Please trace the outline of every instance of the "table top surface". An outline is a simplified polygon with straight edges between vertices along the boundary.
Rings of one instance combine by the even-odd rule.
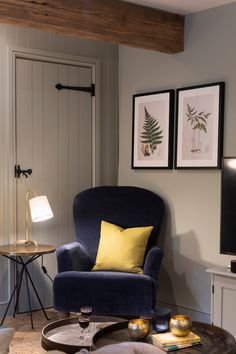
[[[210,273],[212,277],[213,276],[218,275],[226,277],[235,278],[236,278],[236,273],[231,272],[231,269],[227,267],[216,267],[208,269],[207,268],[206,272]]]
[[[193,332],[201,336],[202,344],[196,346],[178,350],[174,353],[197,354],[236,354],[236,342],[233,336],[228,332],[216,326],[204,323],[193,321]],[[75,353],[79,348],[83,347],[78,341],[78,333],[80,329],[78,322],[78,318],[70,318],[53,322],[44,327],[42,334],[42,346],[48,350],[57,349],[66,351],[70,350],[70,353]],[[95,322],[90,329],[91,336],[90,341],[87,346],[88,347],[94,344],[97,349],[103,347],[104,345],[130,341],[130,339],[127,327],[128,321],[124,319],[119,319],[113,317],[95,316],[91,316],[91,322]],[[152,343],[150,336],[142,342]]]
[[[55,247],[51,245],[39,244],[36,246],[32,244],[28,245],[22,244],[9,244],[5,245],[0,245],[0,255],[15,256],[29,256],[45,254],[51,253],[55,252],[56,248]]]

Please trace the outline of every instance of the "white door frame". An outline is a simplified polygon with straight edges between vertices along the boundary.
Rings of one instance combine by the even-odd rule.
[[[14,176],[14,166],[16,163],[16,148],[15,144],[16,128],[15,124],[16,120],[15,103],[16,103],[15,90],[16,59],[21,58],[69,65],[82,66],[92,69],[92,82],[95,86],[96,96],[92,96],[92,186],[96,186],[100,184],[100,114],[100,60],[93,58],[81,57],[73,55],[69,55],[62,53],[58,53],[47,51],[29,49],[10,46],[12,47],[8,47],[8,80],[9,85],[8,90],[8,139],[9,145],[7,148],[9,155],[8,174],[9,178],[8,203],[8,210],[11,210],[7,217],[6,224],[9,228],[8,232],[9,238],[9,243],[16,241],[16,180]]]

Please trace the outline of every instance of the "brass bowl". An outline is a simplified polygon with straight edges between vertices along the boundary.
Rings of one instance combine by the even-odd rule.
[[[174,315],[176,316],[172,316],[170,320],[170,332],[176,336],[180,337],[188,335],[190,333],[192,326],[192,322],[190,317],[186,315]]]
[[[144,339],[149,334],[150,330],[150,324],[148,320],[142,319],[132,319],[134,320],[130,320],[128,324],[128,332],[131,339],[136,340]]]

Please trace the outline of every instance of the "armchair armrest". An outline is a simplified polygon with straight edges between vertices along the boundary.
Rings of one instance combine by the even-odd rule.
[[[145,259],[143,270],[144,275],[147,275],[151,277],[156,281],[158,277],[161,263],[163,256],[163,250],[156,246],[153,246],[148,252]]]
[[[88,254],[87,250],[81,243],[77,242],[73,242],[59,247],[56,252],[58,269],[58,272],[73,271],[90,271],[94,264],[92,260],[90,258]]]

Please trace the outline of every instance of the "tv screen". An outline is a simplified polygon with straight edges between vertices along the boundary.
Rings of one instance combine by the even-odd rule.
[[[223,254],[236,255],[236,157],[227,157],[222,159],[222,164],[221,187],[221,223],[220,246],[220,253]]]

